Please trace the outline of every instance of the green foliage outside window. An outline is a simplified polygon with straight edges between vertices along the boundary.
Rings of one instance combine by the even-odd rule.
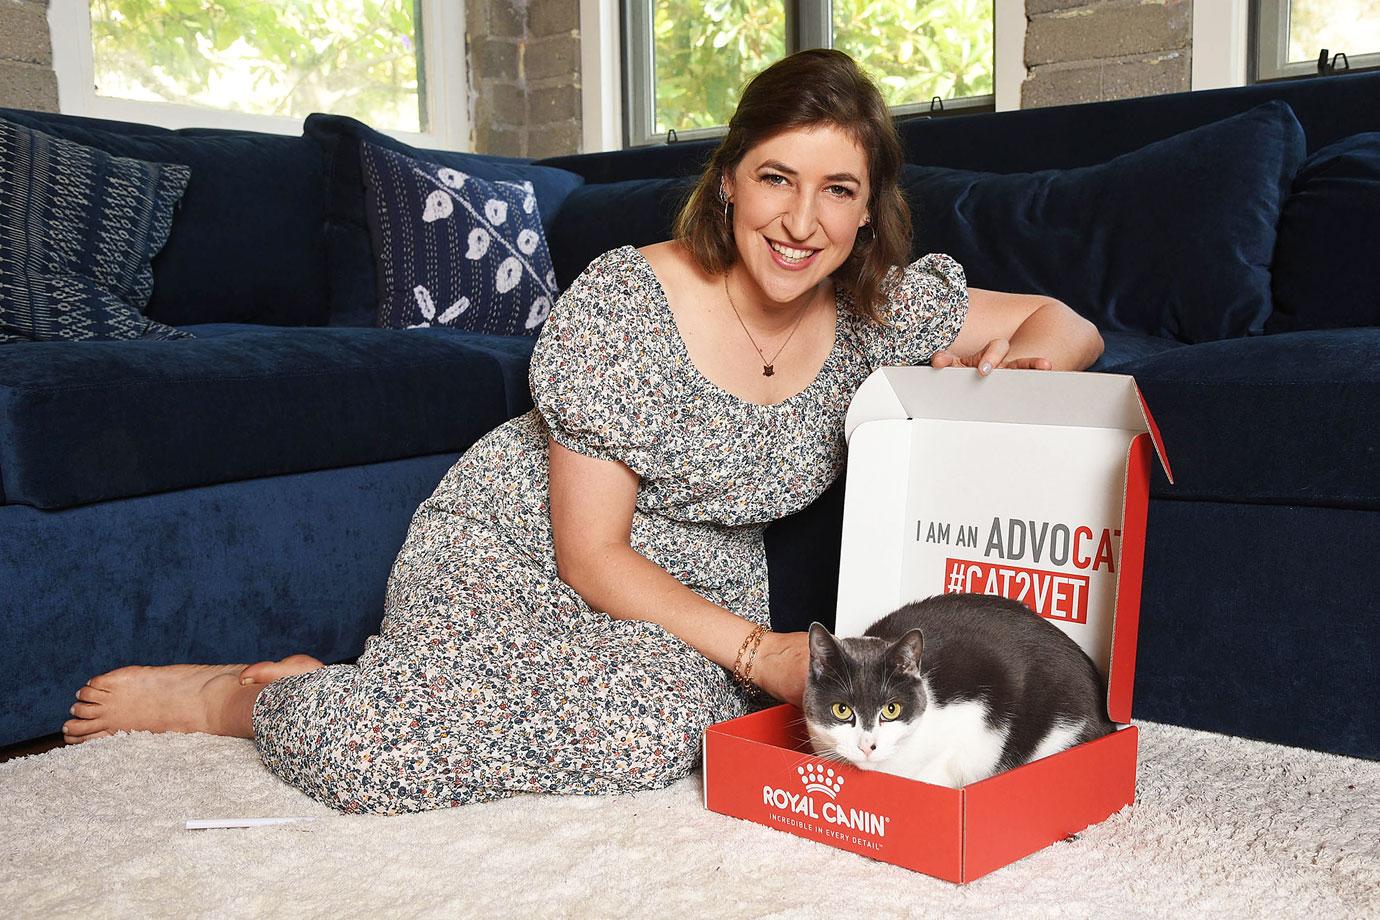
[[[890,106],[927,102],[934,96],[950,99],[993,93],[993,0],[833,0],[834,46],[854,57],[878,84]],[[786,16],[781,0],[769,4],[739,0],[655,0],[654,11],[656,133],[726,125],[745,83],[756,73],[786,54]]]
[[[733,0],[656,0],[654,30],[656,103],[656,132],[709,127],[727,124],[742,89],[752,76],[786,54],[784,4]]]
[[[90,3],[95,80],[100,95],[186,104],[265,115],[302,116],[316,110],[350,115],[380,127],[414,131],[425,130],[424,95],[419,89],[419,17],[415,0],[123,0],[94,0]]]
[[[947,100],[993,93],[993,0],[935,0],[907,3],[890,0],[833,0],[834,46],[855,58],[879,84],[889,106],[929,102],[935,95]]]

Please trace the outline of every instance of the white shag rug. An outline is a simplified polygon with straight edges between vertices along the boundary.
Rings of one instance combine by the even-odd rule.
[[[1380,764],[1143,722],[1138,803],[1079,835],[962,887],[705,810],[698,773],[666,789],[616,798],[530,796],[412,816],[340,816],[282,783],[262,768],[251,742],[200,735],[126,734],[0,764],[0,908],[7,917],[636,917],[755,918],[1004,917],[1380,918]],[[318,815],[317,821],[251,829],[185,830],[189,818]]]

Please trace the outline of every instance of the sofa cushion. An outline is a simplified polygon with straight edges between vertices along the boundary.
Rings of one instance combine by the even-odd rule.
[[[0,109],[1,117],[116,155],[143,160],[186,165],[192,172],[169,239],[153,263],[155,284],[146,314],[169,325],[230,322],[282,325],[322,325],[328,319],[323,238],[323,158],[319,146],[307,138],[205,129],[172,130],[67,116]]]
[[[563,290],[600,254],[625,245],[644,246],[670,239],[676,214],[694,186],[696,178],[678,179],[645,179],[583,185],[573,190],[552,223],[547,234],[558,286]]]
[[[902,181],[915,206],[918,251],[948,253],[963,265],[973,287],[1046,294],[1061,299],[1101,328],[1191,342],[1212,341],[1261,332],[1271,307],[1270,271],[1280,207],[1306,149],[1301,127],[1287,104],[1271,102],[1230,118],[1176,135],[1096,166],[1002,175],[907,165]]]
[[[366,142],[361,145],[369,223],[379,284],[378,325],[395,329],[437,325],[464,331],[537,336],[558,293],[532,183],[493,182],[390,151]]]
[[[493,348],[487,336],[469,336],[446,330],[219,328],[193,340],[32,344],[0,350],[0,483],[5,501],[48,509],[237,480],[463,450],[507,418],[530,407],[524,375],[533,339]]]
[[[1101,334],[1104,342],[1104,352],[1088,370],[1118,373],[1121,365],[1160,354],[1173,349],[1185,347],[1182,343],[1156,337],[1122,332],[1103,330]]]
[[[190,177],[187,167],[119,157],[0,118],[0,284],[0,342],[15,341],[164,338],[186,335],[142,316],[154,284],[150,261],[167,241],[177,203]]]
[[[1310,331],[1240,339],[1174,349],[1115,367],[1114,372],[1134,375],[1155,417],[1174,468],[1176,483],[1171,488],[1160,471],[1152,483],[1152,496],[1166,498],[1380,509],[1380,380],[1380,328]]]
[[[332,325],[365,326],[375,323],[378,288],[366,215],[365,191],[359,147],[364,142],[492,181],[532,182],[544,226],[548,226],[569,193],[584,181],[579,175],[559,169],[532,165],[530,160],[448,151],[420,150],[389,137],[349,117],[317,113],[306,118],[305,131],[325,151],[327,179],[327,219],[325,231]]]
[[[1380,325],[1380,259],[1375,258],[1375,240],[1380,238],[1380,132],[1361,133],[1318,151],[1305,161],[1283,206],[1272,273],[1276,309],[1265,325],[1268,332]]]

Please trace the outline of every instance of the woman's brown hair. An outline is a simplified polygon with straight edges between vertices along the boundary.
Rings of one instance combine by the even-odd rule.
[[[911,215],[898,185],[903,156],[901,145],[886,104],[877,88],[848,55],[833,49],[810,49],[793,54],[768,67],[749,82],[730,121],[727,135],[715,150],[675,221],[674,237],[688,249],[706,272],[724,275],[738,258],[731,224],[725,220],[723,203],[719,196],[722,177],[731,174],[752,147],[784,131],[828,124],[842,129],[865,152],[868,162],[870,237],[860,233],[848,258],[832,275],[847,296],[843,300],[856,313],[875,322],[883,322],[884,284],[891,269],[904,264],[911,248]]]

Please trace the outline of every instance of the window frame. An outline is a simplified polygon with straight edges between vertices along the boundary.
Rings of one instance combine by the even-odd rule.
[[[1250,47],[1248,57],[1250,68],[1249,83],[1257,83],[1300,78],[1318,75],[1316,59],[1300,62],[1287,62],[1290,0],[1251,0],[1249,7],[1250,21],[1248,36]],[[1330,55],[1345,52],[1349,71],[1380,68],[1380,49],[1353,55],[1344,48],[1329,49]]]
[[[621,27],[622,34],[624,147],[640,147],[668,142],[669,132],[654,133],[655,111],[653,9],[655,0],[624,0]],[[1024,0],[993,0],[994,90],[991,94],[944,101],[942,114],[970,114],[1019,107],[1020,84],[1024,79]],[[832,0],[784,0],[786,16],[786,54],[808,48],[833,47]],[[722,137],[726,132],[726,126],[675,131],[676,140],[692,140]],[[932,110],[930,101],[890,107],[894,118],[942,113]],[[1003,43],[1001,37],[1009,29],[1020,32],[1012,43]],[[1006,92],[1006,84],[1014,81],[1014,92]],[[1019,13],[1019,28],[1011,28],[1016,22]],[[1014,60],[1009,49],[1014,46]]]
[[[48,16],[53,45],[53,64],[58,83],[59,111],[64,114],[162,126],[172,129],[190,127],[300,135],[305,117],[272,116],[219,110],[186,104],[132,100],[100,96],[95,92],[90,6],[87,0],[51,0]],[[424,132],[377,129],[397,139],[417,147],[468,151],[472,147],[468,109],[468,77],[465,61],[465,6],[463,0],[420,0],[423,74],[419,75],[425,97],[428,127]]]

